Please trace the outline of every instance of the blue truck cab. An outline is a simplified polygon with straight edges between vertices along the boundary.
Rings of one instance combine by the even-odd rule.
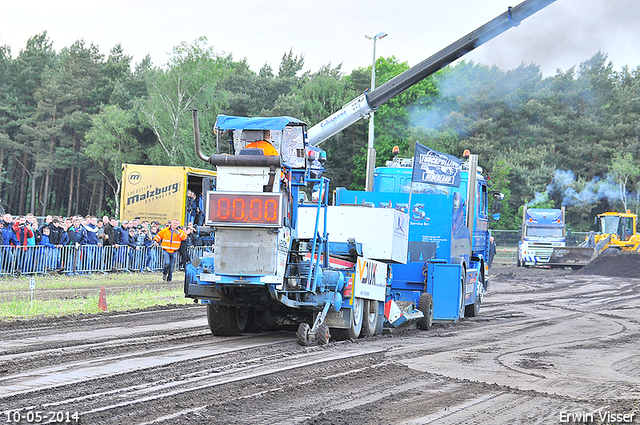
[[[489,214],[489,192],[486,180],[476,162],[467,161],[461,165],[460,184],[456,187],[419,183],[412,183],[413,159],[395,159],[387,162],[387,166],[375,168],[372,192],[353,191],[338,187],[335,192],[334,205],[361,204],[376,208],[398,208],[409,214],[408,259],[407,264],[390,264],[391,276],[386,299],[398,302],[415,302],[419,307],[426,302],[431,304],[433,321],[455,321],[466,316],[477,316],[484,292],[488,289]],[[469,168],[476,170],[469,179]],[[467,201],[471,192],[472,202]],[[469,180],[473,187],[469,190]]]

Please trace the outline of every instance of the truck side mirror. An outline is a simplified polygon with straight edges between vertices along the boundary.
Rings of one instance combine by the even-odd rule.
[[[491,217],[492,221],[497,221],[500,219],[501,213],[501,203],[504,198],[504,194],[497,192],[491,192],[492,197],[491,212]]]

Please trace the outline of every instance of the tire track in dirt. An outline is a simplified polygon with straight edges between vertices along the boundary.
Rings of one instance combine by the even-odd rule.
[[[574,275],[567,271],[516,270],[504,280],[494,278],[479,317],[460,320],[458,324],[437,324],[429,333],[411,329],[380,336],[307,347],[297,346],[294,332],[257,333],[231,338],[214,337],[207,331],[206,314],[201,306],[180,307],[170,310],[44,320],[33,324],[0,324],[0,348],[5,335],[18,343],[1,354],[26,365],[0,374],[0,392],[9,384],[25,384],[41,377],[54,379],[53,370],[76,376],[0,396],[0,409],[35,409],[79,411],[83,423],[120,424],[180,423],[199,424],[323,424],[450,424],[559,423],[560,411],[586,412],[605,407],[615,413],[632,412],[640,398],[637,351],[640,322],[638,281]],[[103,332],[103,339],[81,338]]]

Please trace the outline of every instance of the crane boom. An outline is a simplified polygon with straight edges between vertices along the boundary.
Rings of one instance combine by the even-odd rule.
[[[518,26],[521,21],[557,0],[526,0],[515,7],[510,7],[507,11],[416,65],[369,92],[362,94],[335,113],[320,122],[308,130],[308,140],[311,145],[316,146],[374,111],[382,104],[478,47],[514,26]]]

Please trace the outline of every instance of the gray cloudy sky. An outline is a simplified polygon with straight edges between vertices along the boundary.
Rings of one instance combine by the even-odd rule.
[[[372,61],[372,42],[363,36],[385,31],[389,36],[377,42],[377,55],[387,57],[393,55],[400,61],[414,65],[517,4],[521,0],[370,0],[366,1],[254,0],[152,0],[62,0],[56,1],[25,0],[4,2],[0,19],[0,45],[10,45],[14,58],[30,36],[46,30],[57,51],[81,38],[98,45],[104,55],[118,42],[137,63],[149,52],[155,65],[165,64],[172,47],[183,41],[189,42],[204,35],[217,53],[232,53],[234,60],[246,58],[254,72],[267,62],[277,71],[282,55],[292,49],[295,55],[304,55],[306,70],[317,71],[323,64],[342,65],[346,73],[356,68],[369,66]],[[507,69],[534,62],[539,64],[545,76],[553,75],[557,68],[566,69],[588,59],[600,50],[607,54],[617,70],[626,65],[633,69],[640,65],[640,0],[558,0],[546,8],[465,57]]]

